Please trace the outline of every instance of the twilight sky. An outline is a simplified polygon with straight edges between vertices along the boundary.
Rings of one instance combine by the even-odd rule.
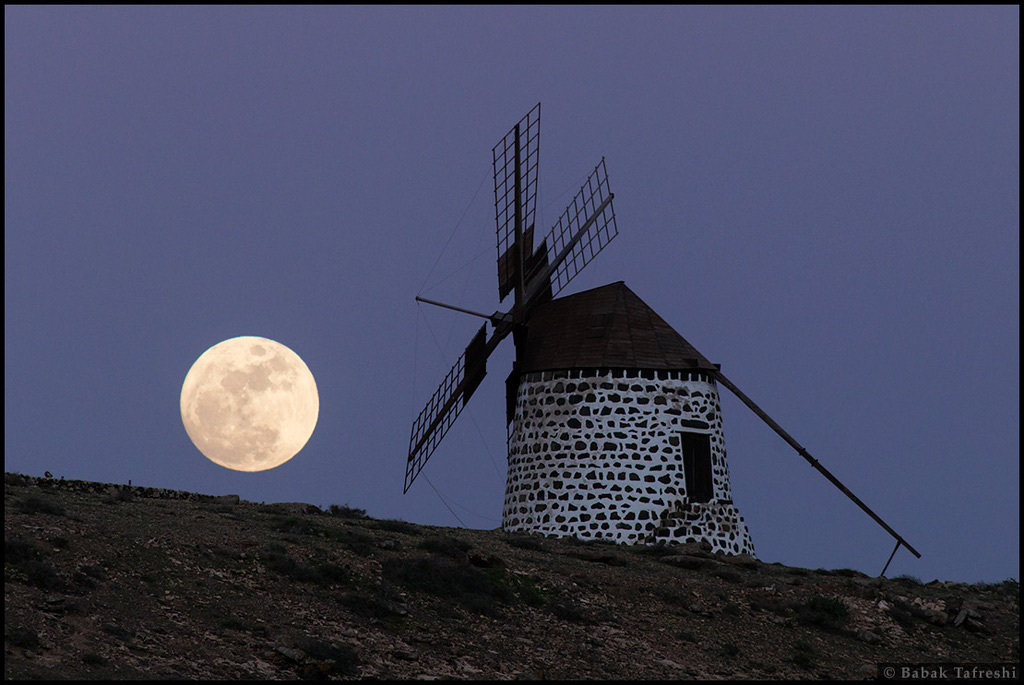
[[[547,231],[603,155],[614,194],[619,235],[562,294],[622,280],[924,555],[900,550],[887,574],[976,582],[1019,578],[1019,7],[315,7],[5,7],[5,11],[5,471],[238,495],[253,501],[347,504],[380,518],[475,528],[499,527],[505,475],[504,381],[513,357],[509,340],[490,358],[488,376],[407,496],[401,492],[411,422],[481,323],[479,319],[414,302],[417,294],[486,313],[498,309],[491,148],[536,102],[542,102],[538,228]],[[190,365],[211,345],[242,334],[272,338],[298,352],[315,376],[320,395],[320,422],[305,449],[282,467],[261,473],[232,472],[202,457],[182,427],[178,395]],[[895,542],[723,388],[723,417],[733,495],[763,561],[879,573]]]

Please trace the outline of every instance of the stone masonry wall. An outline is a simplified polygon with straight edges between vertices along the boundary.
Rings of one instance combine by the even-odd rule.
[[[519,386],[509,442],[509,464],[503,520],[505,530],[538,532],[549,535],[608,539],[624,543],[686,542],[709,541],[716,552],[753,554],[753,546],[743,520],[732,503],[717,388],[713,380],[700,372],[686,372],[591,369],[524,374]],[[713,493],[709,502],[691,502],[687,495],[680,436],[683,432],[705,433],[710,438]]]

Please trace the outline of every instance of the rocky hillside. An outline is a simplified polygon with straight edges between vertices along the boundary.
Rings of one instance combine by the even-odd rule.
[[[1019,662],[1019,585],[1013,581],[987,585],[872,578],[853,570],[812,570],[712,554],[695,547],[628,547],[369,519],[359,510],[335,506],[326,511],[308,504],[263,504],[175,491],[5,474],[5,677],[12,678],[186,678],[190,679],[397,678],[527,679],[536,678],[716,679],[859,678],[876,676],[884,662]]]

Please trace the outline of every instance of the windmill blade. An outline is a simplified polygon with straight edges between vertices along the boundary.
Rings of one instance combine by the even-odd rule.
[[[492,338],[493,346],[486,340],[486,323],[476,334],[414,422],[412,426],[403,494],[407,491],[486,374],[486,360],[497,342],[497,336]]]
[[[921,554],[874,512],[868,507],[828,470],[809,454],[807,450],[803,447],[734,384],[722,374],[720,370],[716,370],[714,374],[717,380],[728,389],[802,456],[806,460],[873,519],[897,541],[893,556],[901,545],[910,551],[915,557],[920,558]],[[881,572],[884,576],[885,569]]]
[[[499,299],[503,300],[515,287],[520,278],[520,265],[532,252],[532,232],[535,214],[539,164],[539,134],[540,102],[522,120],[515,125],[493,149],[499,283]],[[517,243],[517,234],[523,243],[530,242],[529,246]]]
[[[542,279],[550,279],[552,296],[556,295],[609,243],[618,235],[609,183],[603,158],[568,206],[557,223],[542,243],[555,254],[547,268],[541,271]],[[547,287],[547,283],[531,283],[531,292]]]

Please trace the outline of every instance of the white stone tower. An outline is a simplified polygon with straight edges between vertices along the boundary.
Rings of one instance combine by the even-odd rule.
[[[606,539],[628,544],[708,541],[715,552],[754,554],[753,543],[732,500],[719,401],[713,366],[621,282],[547,302],[534,311],[517,354],[517,367],[509,381],[511,420],[508,475],[503,513],[503,529],[591,539]]]

